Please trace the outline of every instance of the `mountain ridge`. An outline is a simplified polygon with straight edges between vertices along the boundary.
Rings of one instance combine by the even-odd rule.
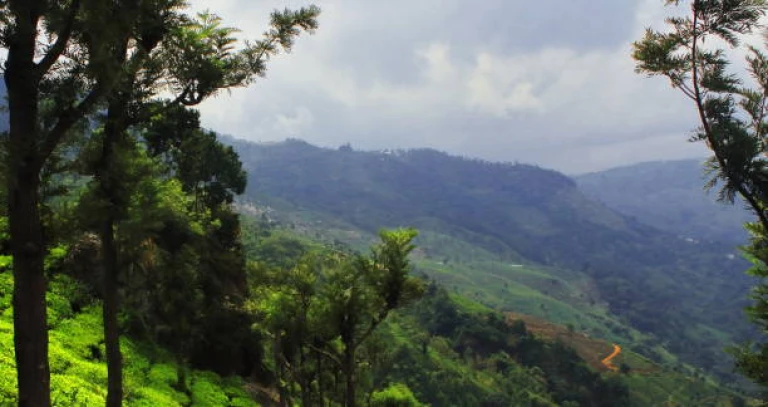
[[[451,256],[434,240],[423,249],[441,254],[427,259],[427,271],[470,293],[474,286],[486,301],[502,307],[550,298],[543,291],[582,294],[576,287],[594,285],[597,298],[584,297],[583,302],[606,302],[609,312],[641,331],[654,334],[647,349],[664,342],[685,360],[706,368],[723,372],[730,369],[721,352],[723,346],[749,334],[749,327],[741,311],[750,282],[743,274],[746,264],[735,258],[734,248],[715,242],[686,240],[672,233],[665,232],[616,211],[580,192],[575,181],[558,172],[522,164],[500,164],[452,156],[433,150],[411,150],[363,152],[344,147],[337,150],[316,147],[298,140],[262,145],[228,139],[237,148],[251,179],[246,198],[264,205],[275,204],[306,217],[340,225],[338,237],[342,238],[350,227],[371,234],[380,227],[415,226],[427,236],[445,236],[458,242],[450,247],[473,246],[492,252],[496,259],[461,263],[461,259],[442,260]],[[539,273],[543,276],[571,271],[580,277],[570,280],[557,277],[534,277],[536,294],[518,290],[505,293],[498,285],[498,277],[514,285],[527,278],[507,262],[517,257],[536,267],[548,267],[554,271]],[[572,301],[560,306],[563,313],[570,306],[580,306]],[[461,275],[473,275],[471,282]],[[563,281],[547,286],[547,281]]]
[[[738,201],[733,205],[716,202],[716,191],[706,191],[707,178],[703,164],[705,160],[666,160],[640,163],[582,175],[574,177],[580,188],[588,195],[602,202],[613,209],[667,232],[702,240],[718,240],[734,245],[744,243],[748,237],[741,224],[751,220],[751,213],[741,208]]]

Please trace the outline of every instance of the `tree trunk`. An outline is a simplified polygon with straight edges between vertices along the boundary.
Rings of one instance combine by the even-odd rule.
[[[107,367],[108,387],[106,403],[106,407],[121,407],[123,394],[122,381],[122,358],[120,350],[120,339],[118,313],[119,312],[118,269],[117,249],[114,240],[114,222],[112,214],[107,214],[102,230],[103,280],[104,293],[103,306],[103,319]]]
[[[187,385],[186,364],[187,363],[186,358],[182,355],[186,352],[180,352],[180,355],[177,356],[177,378],[176,389],[188,395],[190,395],[189,389]]]
[[[39,205],[40,199],[39,191],[41,164],[37,152],[37,144],[40,138],[38,123],[38,79],[34,73],[34,55],[38,15],[28,8],[32,6],[32,1],[15,5],[24,9],[24,18],[19,18],[8,53],[4,78],[8,91],[9,115],[10,122],[8,152],[8,213],[10,228],[10,243],[13,260],[14,287],[13,292],[14,345],[18,384],[18,402],[21,407],[50,407],[50,379],[48,359],[48,341],[46,303],[46,280],[44,272],[45,245]]]
[[[279,407],[287,407],[289,404],[287,390],[284,384],[284,365],[282,361],[281,353],[282,351],[279,332],[274,336],[273,347],[273,355],[277,376],[277,382],[279,397]]]
[[[311,400],[311,387],[312,377],[308,367],[309,363],[304,347],[302,345],[299,349],[299,362],[298,366],[295,370],[297,371],[296,376],[298,376],[300,382],[302,406],[308,406],[312,405]]]
[[[118,176],[115,172],[114,163],[115,150],[125,129],[126,104],[124,94],[119,90],[109,103],[100,160],[95,173],[101,192],[101,197],[106,203],[106,213],[102,214],[103,218],[101,230],[103,273],[103,319],[107,366],[108,388],[106,403],[106,407],[120,407],[122,403],[123,390],[122,383],[122,358],[120,350],[119,314],[119,275],[120,267],[118,259],[118,251],[115,240],[115,226],[118,216],[117,212],[122,210],[121,203],[117,202],[116,193],[121,188]]]
[[[319,353],[315,352],[316,364],[318,396],[318,402],[321,407],[325,407],[325,399],[324,384],[325,384],[323,379],[324,373],[322,369],[322,357]]]
[[[46,305],[46,279],[44,273],[44,256],[45,252],[39,208],[38,178],[36,173],[32,174],[23,171],[19,175],[15,186],[10,182],[8,211],[11,233],[11,250],[13,257],[14,288],[13,292],[15,357],[17,368],[19,407],[50,407],[50,377],[48,359],[48,339]]]
[[[355,371],[355,353],[353,345],[345,345],[344,356],[344,369],[346,378],[345,399],[345,407],[356,407]]]

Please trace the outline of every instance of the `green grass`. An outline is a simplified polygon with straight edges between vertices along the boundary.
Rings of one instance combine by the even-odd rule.
[[[430,277],[461,294],[495,309],[531,315],[564,325],[571,324],[579,330],[597,336],[621,342],[633,342],[646,337],[610,314],[603,304],[590,296],[588,279],[576,273],[553,269],[507,263],[491,259],[469,263],[455,262],[447,264],[430,259],[424,259],[416,262],[418,268]]]

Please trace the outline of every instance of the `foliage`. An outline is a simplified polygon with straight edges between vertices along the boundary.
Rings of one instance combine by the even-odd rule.
[[[195,203],[200,202],[200,206],[213,208],[223,203],[231,203],[235,195],[243,194],[246,183],[246,176],[237,154],[232,148],[217,141],[217,136],[214,132],[201,130],[198,112],[180,106],[157,104],[149,108],[162,112],[152,115],[141,135],[146,144],[149,155],[160,159],[169,167],[167,171],[182,182],[185,190],[195,197]]]
[[[360,357],[371,366],[360,370],[358,388],[365,393],[385,388],[392,383],[406,383],[419,401],[437,405],[483,405],[484,401],[492,405],[552,405],[555,396],[548,390],[550,376],[562,378],[554,381],[562,398],[568,393],[568,384],[595,376],[580,369],[563,368],[561,373],[523,366],[520,361],[523,356],[504,352],[489,353],[483,350],[486,343],[491,351],[504,343],[506,328],[499,324],[500,318],[491,318],[492,309],[477,303],[473,294],[482,284],[504,288],[502,282],[524,281],[533,289],[551,289],[552,272],[563,272],[527,266],[523,268],[502,268],[475,247],[473,252],[450,239],[440,238],[440,242],[455,258],[455,283],[470,281],[477,284],[466,290],[467,296],[450,294],[433,309],[432,301],[439,286],[451,284],[430,284],[424,299],[390,315],[361,349]],[[325,235],[334,226],[326,219],[312,229],[313,217],[300,223],[275,211],[268,215],[244,216],[246,250],[256,260],[251,277],[254,298],[263,298],[274,293],[279,300],[273,309],[287,321],[301,321],[291,316],[302,301],[295,282],[285,285],[290,281],[306,281],[295,272],[312,263],[319,276],[322,270],[319,253],[340,247]],[[683,405],[696,404],[693,400],[727,401],[736,395],[704,378],[692,379],[685,371],[675,372],[632,353],[631,348],[647,346],[648,338],[631,331],[631,336],[621,336],[624,360],[634,370],[619,380],[628,386],[630,405],[644,406],[659,405],[669,400],[675,400]],[[626,329],[617,321],[609,319],[596,307],[580,314],[566,303],[561,308],[574,310],[579,319],[568,313],[558,315],[548,312],[543,317],[557,317],[563,324],[573,320],[578,338],[587,325],[591,336],[611,335],[611,330]],[[421,232],[419,246],[411,257],[417,269],[425,267],[422,253],[436,251],[432,238]],[[552,304],[551,297],[519,297],[515,310],[539,311],[538,302]],[[454,348],[454,342],[448,328],[439,334],[432,330],[453,325],[466,328],[453,332],[469,344]],[[541,354],[538,346],[530,346],[531,359],[562,350],[537,337],[547,350]],[[325,393],[330,398],[339,391],[333,387],[334,375],[314,376],[325,385]],[[465,254],[477,262],[474,268],[457,268]],[[509,329],[512,337],[519,337],[526,329],[514,323]],[[315,292],[308,309],[317,311],[321,303]],[[593,357],[598,361],[607,355],[608,346],[602,346]],[[285,389],[291,397],[300,398],[300,386]],[[317,372],[311,364],[300,365],[310,370],[296,369],[303,374]],[[291,343],[291,338],[295,328],[284,332],[285,343]],[[583,285],[582,280],[562,280],[564,284]],[[499,291],[499,296],[517,296],[519,292]],[[292,369],[287,369],[288,384],[295,380]],[[335,365],[322,357],[323,366],[330,369]],[[571,353],[555,357],[565,360],[576,357]],[[477,272],[481,269],[494,273],[489,277]],[[617,384],[614,379],[605,389],[615,389]],[[319,237],[326,243],[325,247],[313,240]],[[270,369],[275,372],[278,364],[270,362]],[[580,368],[586,368],[583,361],[576,359]],[[309,313],[310,320],[319,314]],[[530,285],[540,279],[541,285]],[[316,333],[324,330],[311,328]],[[572,373],[580,377],[571,379]]]
[[[618,380],[606,380],[590,370],[572,349],[558,342],[551,343],[545,342],[533,336],[524,327],[516,326],[507,323],[502,316],[494,312],[479,314],[466,311],[456,304],[443,290],[433,287],[427,297],[411,310],[430,335],[437,335],[449,339],[453,350],[462,355],[469,355],[473,358],[481,358],[494,365],[502,374],[518,369],[515,364],[540,369],[548,391],[558,403],[574,402],[580,405],[626,405],[629,401],[628,388]]]
[[[50,405],[44,263],[47,242],[44,226],[51,230],[56,218],[44,204],[52,180],[60,169],[60,150],[75,129],[100,141],[100,154],[85,165],[87,175],[93,175],[90,198],[96,211],[90,214],[101,241],[102,277],[109,383],[108,405],[119,405],[122,397],[118,318],[120,263],[116,237],[117,224],[127,218],[127,209],[138,182],[125,174],[132,170],[130,158],[137,150],[128,129],[146,119],[146,105],[161,94],[176,93],[169,105],[195,105],[222,89],[244,86],[266,73],[266,60],[284,50],[289,51],[299,33],[317,28],[318,7],[272,12],[270,28],[260,40],[238,44],[234,29],[222,26],[220,18],[210,13],[188,16],[186,3],[178,0],[117,3],[73,0],[68,2],[22,1],[3,2],[0,8],[3,35],[0,44],[7,52],[4,75],[8,90],[8,108],[11,125],[2,153],[3,182],[9,192],[3,199],[12,228],[10,239],[14,265],[15,342],[21,404]],[[229,197],[211,177],[225,176],[225,170],[236,170],[241,191],[245,183],[238,165],[197,176],[208,178],[182,181],[207,183],[215,203]],[[90,124],[83,119],[98,107],[105,107],[103,131],[89,132]],[[236,157],[215,142],[215,135],[206,132],[205,147],[229,154],[223,161],[236,162]]]
[[[416,235],[415,229],[403,229],[390,231],[381,231],[379,244],[373,246],[369,255],[352,255],[331,251],[302,254],[307,249],[288,240],[274,240],[268,236],[262,240],[270,243],[270,248],[260,263],[255,264],[253,279],[260,284],[254,287],[249,307],[259,322],[255,327],[271,338],[272,361],[282,401],[290,400],[289,387],[300,387],[300,395],[303,405],[311,404],[315,400],[334,399],[346,406],[353,406],[359,401],[355,391],[366,389],[365,384],[359,380],[362,368],[375,362],[365,352],[366,345],[391,312],[419,298],[421,291],[419,281],[409,275],[411,269],[407,256],[415,248],[411,242]],[[335,368],[338,381],[339,370],[345,382],[344,392],[340,394],[322,385],[322,380],[334,380],[331,373]],[[277,263],[270,262],[268,252],[293,253],[296,257],[288,257]],[[295,261],[295,266],[283,270],[278,266]],[[278,248],[283,245],[301,249],[288,251]]]

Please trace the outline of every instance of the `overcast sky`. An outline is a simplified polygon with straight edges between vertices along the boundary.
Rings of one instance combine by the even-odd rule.
[[[536,164],[574,174],[649,160],[701,157],[707,154],[703,147],[686,141],[697,121],[691,105],[661,78],[648,79],[635,73],[629,47],[647,25],[660,23],[666,12],[662,0],[318,0],[313,3],[323,8],[316,34],[299,38],[292,54],[280,56],[270,62],[267,77],[248,88],[225,93],[201,106],[204,125],[222,133],[253,141],[273,141],[297,137],[317,145],[336,147],[347,142],[357,149],[431,147],[452,153],[498,161],[516,161]],[[245,37],[257,37],[266,27],[269,12],[274,8],[297,7],[311,3],[295,1],[193,0],[194,8],[207,8],[222,16],[227,24],[241,28]]]

